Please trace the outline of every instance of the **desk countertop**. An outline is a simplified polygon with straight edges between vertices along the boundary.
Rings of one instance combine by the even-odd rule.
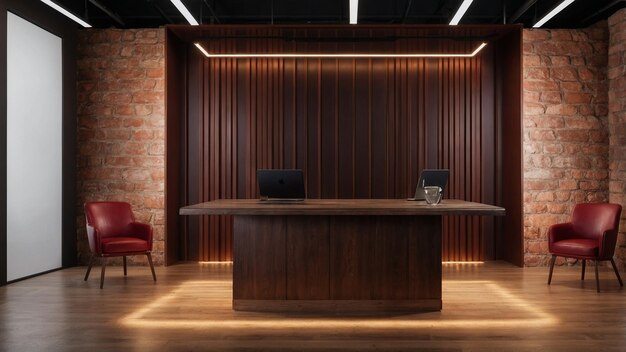
[[[308,199],[303,201],[283,202],[269,202],[256,199],[222,199],[191,205],[180,208],[179,215],[478,215],[501,216],[505,215],[505,209],[501,207],[485,204],[452,199],[444,199],[438,206],[429,205],[424,201],[410,201],[403,199]]]

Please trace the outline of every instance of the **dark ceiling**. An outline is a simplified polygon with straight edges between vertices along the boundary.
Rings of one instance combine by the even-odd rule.
[[[348,24],[348,0],[181,0],[200,24]],[[183,17],[169,0],[54,0],[55,2],[81,17],[97,28],[141,28],[156,27],[168,24],[187,24]],[[462,0],[359,0],[359,24],[447,24],[454,15]],[[562,0],[475,0],[459,24],[485,24],[520,23],[529,28],[540,18],[558,4]],[[586,27],[605,19],[626,5],[626,0],[577,0],[546,24],[542,28],[577,28]]]

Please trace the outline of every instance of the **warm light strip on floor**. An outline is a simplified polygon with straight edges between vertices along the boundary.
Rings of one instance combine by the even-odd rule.
[[[480,264],[484,264],[484,261],[442,261],[442,264],[454,264],[471,265]]]
[[[180,303],[191,300],[197,304],[202,304],[202,300],[219,305],[214,308],[202,305],[208,311],[230,309],[231,299],[207,297],[216,288],[223,291],[232,290],[232,283],[228,281],[209,280],[211,281],[189,281],[182,284],[176,289],[119,320],[122,325],[142,328],[186,328],[235,329],[247,330],[252,329],[283,329],[287,328],[310,329],[387,329],[446,328],[467,329],[499,327],[519,328],[520,326],[531,327],[542,327],[555,325],[559,323],[558,319],[536,307],[535,303],[521,299],[492,281],[478,281],[444,280],[443,284],[445,288],[458,292],[465,292],[465,285],[485,285],[500,298],[499,302],[508,309],[517,308],[526,314],[529,318],[513,318],[487,317],[483,319],[462,318],[458,319],[448,318],[441,312],[420,313],[378,317],[341,317],[331,318],[327,316],[286,317],[270,313],[255,313],[251,316],[237,318],[235,313],[231,319],[212,319],[210,313],[205,315],[195,311],[192,318],[184,313]],[[161,318],[174,305],[182,319],[176,319],[171,317]],[[444,289],[444,312],[446,308],[446,301],[450,301]],[[481,309],[473,301],[467,308]],[[453,297],[456,305],[461,304],[458,297]],[[475,312],[469,312],[469,316],[476,316]]]
[[[92,26],[88,23],[62,7],[50,0],[42,0],[40,1],[69,18],[86,28],[91,28]]]
[[[575,1],[573,0],[564,0],[546,15],[533,25],[533,28],[538,28],[540,27],[551,19],[557,14],[560,12],[572,3]]]
[[[425,53],[421,54],[397,54],[393,53],[385,54],[357,53],[333,54],[325,54],[319,53],[315,54],[293,53],[259,53],[237,54],[212,54],[205,50],[200,43],[193,43],[197,48],[202,51],[205,56],[209,58],[454,58],[473,57],[479,53],[488,43],[481,43],[473,52],[466,54]]]
[[[214,264],[212,265],[221,264],[233,264],[233,262],[231,261],[199,261],[200,264]]]

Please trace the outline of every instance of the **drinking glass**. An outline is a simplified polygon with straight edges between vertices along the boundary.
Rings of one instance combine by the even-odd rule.
[[[439,204],[442,198],[442,191],[441,187],[437,186],[426,186],[425,188],[424,186],[425,199],[428,205],[435,205]]]

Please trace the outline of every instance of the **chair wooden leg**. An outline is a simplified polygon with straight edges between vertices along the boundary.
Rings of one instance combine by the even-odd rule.
[[[611,258],[611,263],[615,273],[618,279],[620,286],[623,286],[623,283],[613,258]]]
[[[548,285],[552,284],[551,283],[552,275],[553,274],[553,270],[556,258],[556,255],[552,255],[550,262],[549,276],[548,281]]]
[[[88,268],[85,276],[84,281],[87,281],[88,278],[94,261],[95,260],[95,256],[92,254],[90,258],[89,265],[88,263]]]
[[[595,270],[596,282],[597,290],[598,294],[600,292],[599,279],[598,269],[599,265],[599,260],[596,260],[595,263]]]
[[[586,265],[586,261],[584,258],[582,261],[582,269],[581,280],[584,280],[585,274]]]
[[[105,271],[107,259],[106,257],[102,257],[102,265],[101,276],[100,289],[104,288],[103,287],[104,278],[105,274]]]
[[[153,264],[151,256],[151,253],[146,253],[151,270],[153,278],[153,279],[155,282],[157,281]]]
[[[124,276],[127,276],[127,265],[126,256],[123,256],[123,262],[124,272]]]

